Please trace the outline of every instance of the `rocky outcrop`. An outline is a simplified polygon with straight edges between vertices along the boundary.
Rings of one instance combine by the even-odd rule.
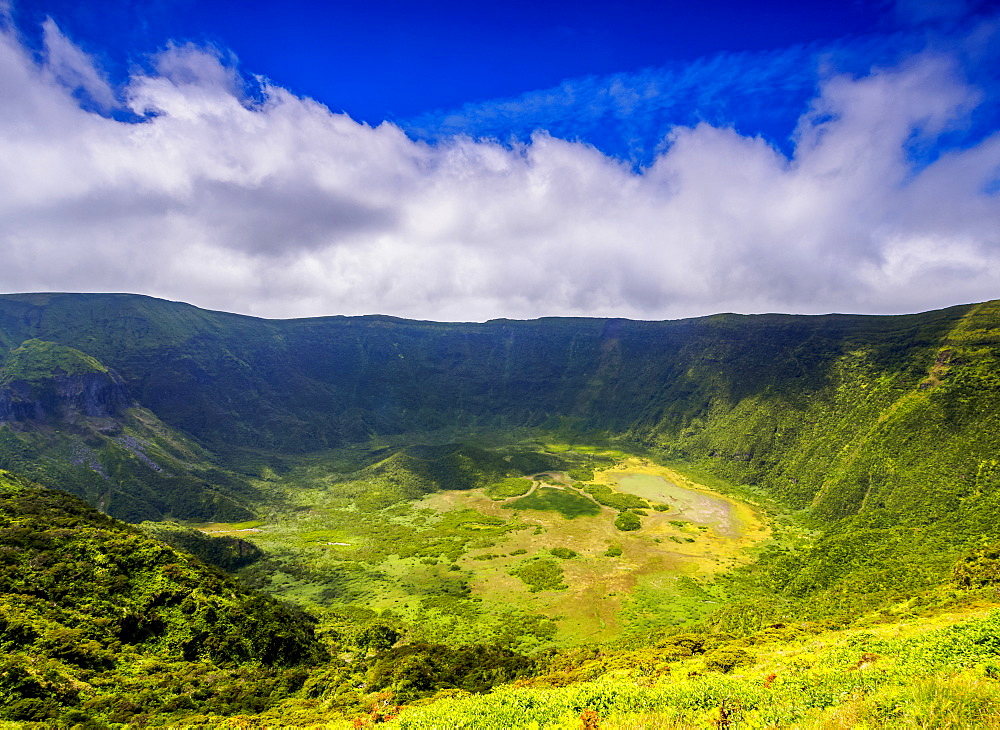
[[[108,418],[117,416],[133,404],[122,379],[116,372],[106,371],[70,375],[64,372],[55,371],[50,379],[39,381],[16,380],[0,387],[0,423],[35,421],[54,419],[73,421],[83,418]]]

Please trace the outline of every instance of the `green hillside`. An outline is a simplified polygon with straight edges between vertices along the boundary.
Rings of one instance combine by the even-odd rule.
[[[24,721],[86,722],[92,716],[119,722],[145,714],[191,710],[197,704],[228,715],[267,707],[268,693],[280,697],[299,671],[290,668],[318,664],[327,654],[314,637],[312,620],[264,596],[252,594],[219,572],[93,510],[78,499],[0,471],[0,711],[0,718]]]
[[[285,723],[360,712],[387,687],[394,687],[401,699],[417,699],[445,686],[480,692],[529,672],[536,662],[502,647],[472,646],[460,649],[425,642],[392,649],[399,634],[386,624],[362,613],[324,615],[322,623],[300,609],[249,590],[217,569],[102,514],[75,497],[0,471],[0,720],[31,727],[188,726],[218,727],[226,718],[270,712]],[[219,558],[231,553],[234,541],[200,536],[200,552]],[[419,678],[411,669],[421,666]]]
[[[0,340],[13,348],[34,337],[78,349],[121,374],[132,396],[168,424],[225,453],[239,447],[295,453],[363,441],[376,434],[537,426],[634,433],[636,437],[666,440],[748,400],[776,392],[800,401],[825,392],[849,352],[865,350],[875,371],[910,379],[929,369],[932,354],[970,307],[899,317],[846,316],[729,315],[665,322],[584,319],[500,320],[479,324],[445,324],[380,317],[338,317],[275,321],[204,311],[185,305],[129,295],[48,294],[0,296]]]
[[[69,375],[79,375],[95,373],[107,373],[107,369],[95,359],[75,349],[35,339],[26,341],[8,353],[2,363],[0,374],[0,386],[19,381],[33,383],[50,379],[56,374]]]
[[[274,694],[270,718],[350,718],[371,702],[414,702],[444,692],[436,708],[400,714],[402,727],[430,727],[467,712],[503,716],[500,705],[456,695],[519,678],[523,684],[495,701],[556,703],[537,718],[540,727],[578,726],[585,705],[559,704],[544,682],[577,686],[610,672],[613,684],[577,687],[598,697],[650,683],[631,709],[604,699],[600,715],[626,727],[644,712],[666,726],[696,726],[730,710],[747,727],[827,721],[850,705],[873,727],[892,727],[892,717],[868,701],[927,708],[927,698],[901,698],[907,677],[928,671],[941,681],[927,692],[966,693],[992,707],[994,624],[981,613],[994,603],[1000,521],[1000,300],[905,316],[722,315],[666,322],[572,319],[446,324],[375,316],[266,321],[132,295],[33,294],[0,296],[0,467],[72,493],[113,516],[144,524],[142,536],[156,536],[233,572],[244,583],[312,611],[326,646],[340,658]],[[911,621],[915,633],[945,630],[948,610],[987,646],[957,658],[915,637],[860,653],[906,653],[878,683],[850,667],[867,628]],[[816,670],[807,680],[837,696],[776,721],[758,686],[806,634],[772,634],[779,627],[799,626],[827,648],[807,649]],[[248,649],[233,657],[184,655],[166,617],[164,635],[146,647],[181,661],[268,663]],[[24,613],[55,631],[91,631],[97,656],[112,651],[86,625],[100,620],[97,610],[81,614]],[[66,509],[68,496],[47,501],[17,478],[3,477],[37,502],[33,530],[46,533],[44,511]],[[56,641],[33,630],[23,647],[62,663]],[[276,605],[258,597],[242,615],[266,627]],[[23,522],[0,534],[0,549],[22,550]],[[691,634],[702,649],[669,658],[676,636]],[[614,660],[559,674],[591,650]],[[79,670],[52,664],[71,687],[93,682]],[[121,587],[137,580],[127,560],[76,558],[122,566]],[[25,704],[52,718],[82,704]],[[101,577],[83,571],[80,586],[94,582],[93,606],[102,606]],[[798,684],[769,680],[774,697],[792,697]],[[211,625],[202,640],[229,645],[227,629]],[[30,538],[43,556],[63,549],[48,537]],[[715,672],[727,678],[676,682],[687,673]],[[159,615],[162,608],[137,602],[138,612]],[[493,680],[461,680],[482,670]],[[24,600],[10,587],[2,600]]]
[[[56,483],[110,514],[133,522],[177,516],[210,519],[243,519],[250,517],[254,495],[249,492],[245,479],[217,468],[212,455],[185,435],[161,422],[154,414],[134,401],[120,375],[94,358],[76,349],[34,338],[3,354],[0,368],[0,467],[46,483]]]

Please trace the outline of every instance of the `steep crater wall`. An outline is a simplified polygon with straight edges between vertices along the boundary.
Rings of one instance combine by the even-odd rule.
[[[47,381],[17,380],[0,386],[0,423],[35,421],[55,419],[71,422],[84,418],[113,418],[122,414],[124,410],[134,405],[123,380],[117,373],[109,372],[71,375],[57,372]]]

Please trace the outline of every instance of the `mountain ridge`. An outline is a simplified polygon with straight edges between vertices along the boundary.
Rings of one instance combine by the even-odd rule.
[[[449,428],[557,427],[622,434],[651,446],[707,458],[710,451],[744,455],[761,452],[748,440],[730,446],[731,434],[709,444],[703,424],[706,418],[715,422],[779,391],[790,403],[822,392],[837,378],[847,352],[864,350],[870,375],[890,374],[908,388],[917,372],[927,372],[946,333],[977,304],[911,315],[722,315],[656,322],[615,319],[564,318],[478,323],[431,323],[376,316],[270,320],[217,312],[138,295],[28,294],[0,296],[0,341],[13,351],[31,338],[43,339],[77,350],[120,373],[131,396],[165,422],[223,458],[246,449],[299,453],[366,440],[372,436]],[[739,478],[760,478],[752,469],[723,468]]]

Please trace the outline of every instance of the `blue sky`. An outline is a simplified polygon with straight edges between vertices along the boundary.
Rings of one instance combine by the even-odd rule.
[[[52,17],[64,32],[89,51],[99,54],[107,70],[121,80],[129,66],[172,40],[215,45],[235,53],[248,73],[262,73],[294,92],[314,98],[363,122],[399,121],[432,111],[553,87],[570,78],[621,73],[696,60],[719,53],[768,51],[884,31],[897,23],[885,7],[876,2],[856,3],[835,0],[807,3],[773,0],[746,2],[706,0],[697,3],[672,1],[541,3],[522,0],[500,3],[436,2],[332,2],[234,3],[217,0],[102,0],[98,3],[75,0],[21,0],[14,4],[15,20],[37,46],[43,19]]]
[[[125,83],[131,70],[170,43],[189,42],[218,49],[247,76],[262,74],[281,86],[369,124],[391,121],[421,139],[431,140],[455,134],[526,140],[536,128],[593,144],[610,154],[647,162],[671,126],[704,120],[737,128],[786,147],[803,105],[815,94],[822,66],[848,72],[863,72],[875,64],[890,64],[928,44],[928,28],[954,26],[988,13],[988,4],[946,0],[906,3],[825,1],[804,3],[789,0],[676,2],[473,3],[461,2],[328,2],[242,3],[235,13],[232,3],[215,0],[103,0],[99,3],[70,0],[23,0],[13,5],[14,17],[28,44],[41,48],[43,22],[50,17],[76,43],[96,56],[102,69],[117,84]],[[638,104],[622,101],[622,89],[648,92]]]
[[[0,209],[0,288],[135,291],[268,317],[373,312],[438,319],[575,315],[657,318],[735,311],[912,311],[998,296],[1000,288],[1000,156],[1000,20],[995,3],[954,0],[852,2],[410,3],[230,3],[188,0],[14,0],[4,12],[0,154],[10,189]]]

